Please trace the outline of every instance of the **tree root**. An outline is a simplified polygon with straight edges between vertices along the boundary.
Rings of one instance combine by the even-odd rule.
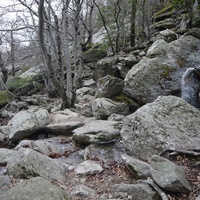
[[[170,148],[172,149],[166,149],[160,153],[160,156],[163,156],[165,153],[170,152],[169,156],[170,155],[175,155],[182,154],[194,156],[200,156],[200,152],[197,151],[200,151],[200,149],[195,150],[197,149],[191,150],[182,150],[176,149]]]

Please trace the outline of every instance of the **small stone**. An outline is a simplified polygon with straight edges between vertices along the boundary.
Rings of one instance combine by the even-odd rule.
[[[87,197],[96,196],[97,192],[96,194],[96,191],[90,188],[85,185],[79,185],[75,187],[72,192],[72,195],[81,195]]]

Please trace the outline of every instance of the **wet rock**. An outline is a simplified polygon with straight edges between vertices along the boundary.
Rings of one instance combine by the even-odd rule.
[[[187,181],[185,172],[183,168],[166,159],[156,155],[153,155],[151,159],[151,173],[152,177],[158,185],[168,191],[173,192],[177,192],[188,193],[191,191],[191,187],[188,181]]]
[[[9,125],[11,127],[9,135],[9,139],[14,142],[16,142],[25,138],[35,133],[40,129],[45,128],[45,127],[49,122],[49,114],[47,110],[43,109],[40,109],[36,111],[31,110],[25,111],[21,111],[14,116],[8,123],[8,127]]]
[[[14,177],[25,178],[30,178],[38,176],[40,176],[47,179],[54,180],[65,180],[65,174],[67,166],[62,164],[55,160],[48,157],[29,148],[20,148],[17,154],[10,159],[9,160],[7,164],[7,168],[8,174],[14,176]]]
[[[96,120],[87,123],[83,126],[74,130],[72,138],[79,144],[81,144],[88,145],[92,143],[96,144],[100,144],[112,142],[119,138],[120,134],[121,124],[120,122],[108,121],[100,120]]]
[[[35,177],[28,180],[23,181],[14,187],[0,194],[0,199],[6,199],[13,200],[11,199],[20,200],[40,199],[45,200],[60,200],[58,199],[67,200],[71,200],[73,199],[70,194],[60,188],[49,181],[43,178],[39,177]]]
[[[127,115],[129,111],[129,110],[128,106],[124,103],[121,103],[110,100],[112,99],[102,98],[97,98],[92,101],[92,106],[93,116],[97,117],[97,119],[107,119],[110,115],[114,113],[118,114]]]
[[[132,172],[136,178],[141,179],[145,179],[149,177],[151,175],[150,170],[150,165],[147,163],[134,158],[135,157],[132,157],[126,154],[122,154],[121,156],[126,165],[130,172]]]
[[[90,188],[85,185],[80,185],[76,186],[72,191],[71,194],[74,195],[78,195],[86,197],[95,197],[97,194],[98,193],[94,190]]]
[[[98,163],[100,162],[89,160],[87,160],[81,163],[75,168],[75,172],[78,174],[81,174],[88,175],[101,173],[103,170],[102,166]]]
[[[160,96],[152,103],[147,104],[140,108],[135,112],[133,114],[129,115],[123,120],[124,122],[121,132],[122,137],[129,154],[136,158],[141,159],[147,160],[153,155],[157,155],[164,150],[170,148],[187,149],[200,148],[200,138],[199,134],[200,126],[199,120],[200,118],[200,111],[190,105],[180,98],[173,96]]]
[[[116,184],[112,186],[112,190],[114,194],[114,196],[125,198],[119,194],[123,194],[122,195],[126,194],[126,198],[127,200],[127,195],[133,195],[131,196],[135,198],[133,199],[142,200],[157,200],[158,198],[158,197],[155,191],[149,186],[145,184]]]

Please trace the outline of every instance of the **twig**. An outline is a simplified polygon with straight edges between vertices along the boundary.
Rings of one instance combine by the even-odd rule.
[[[148,184],[149,185],[158,193],[162,200],[169,200],[168,196],[164,193],[166,192],[163,192],[160,188],[154,181],[152,178],[148,178],[147,180],[140,180],[136,182]]]
[[[166,152],[173,152],[169,154],[172,155],[174,155],[174,153],[179,154],[183,154],[195,156],[200,156],[200,153],[199,152],[195,152],[195,150],[186,150],[172,149],[166,149],[160,153],[160,156],[164,155]]]

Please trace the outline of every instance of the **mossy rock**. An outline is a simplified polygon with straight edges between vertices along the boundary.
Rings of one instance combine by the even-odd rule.
[[[94,45],[88,50],[83,53],[83,62],[86,63],[94,62],[98,61],[98,60],[103,58],[107,56],[108,45],[106,44],[96,44]]]
[[[130,110],[134,112],[135,111],[141,106],[137,103],[135,101],[124,94],[119,94],[121,95],[116,96],[113,100],[118,102],[127,104],[129,106]]]
[[[4,91],[0,91],[0,108],[4,107],[9,101],[11,98],[11,96],[7,91],[3,90]]]

